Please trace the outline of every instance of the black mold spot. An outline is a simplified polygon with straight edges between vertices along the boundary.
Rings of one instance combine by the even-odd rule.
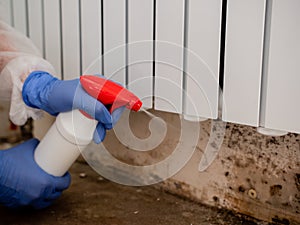
[[[300,193],[300,174],[295,174],[295,183],[298,190]]]
[[[282,185],[274,185],[270,187],[270,194],[271,196],[275,196],[276,195],[281,196]]]
[[[219,202],[219,198],[217,196],[213,196],[213,200],[216,202]]]
[[[272,222],[271,225],[280,225],[278,224],[283,225],[290,225],[290,223],[288,219],[284,218],[280,219],[277,215],[276,217],[272,218]]]
[[[262,174],[264,174],[262,175],[267,174],[267,169],[265,169],[267,168],[263,169]]]
[[[245,191],[245,188],[243,186],[239,186],[238,191],[242,193],[246,192]]]
[[[268,181],[267,181],[263,179],[260,181],[264,184],[268,184]]]

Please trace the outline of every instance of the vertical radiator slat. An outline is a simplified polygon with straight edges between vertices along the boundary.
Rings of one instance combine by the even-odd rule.
[[[189,0],[188,9],[188,22],[187,45],[188,49],[186,52],[186,69],[185,73],[186,85],[186,90],[184,114],[188,116],[194,117],[217,118],[218,114],[219,69],[220,41],[221,19],[222,0]]]
[[[19,31],[26,35],[27,35],[27,15],[26,8],[27,8],[26,4],[26,0],[10,0],[13,1],[13,15],[14,17],[13,22],[14,20],[13,26]]]
[[[12,7],[12,1],[4,0],[0,0],[0,19],[10,25],[13,25],[12,10],[13,10]]]
[[[124,85],[125,85],[126,63],[126,0],[103,0],[103,38],[104,66],[104,75],[109,78],[114,80]]]
[[[267,128],[291,132],[300,133],[300,103],[299,105],[300,90],[299,86],[300,82],[300,70],[299,66],[300,58],[300,28],[299,24],[300,18],[299,10],[300,6],[300,1],[296,0],[286,0],[284,1],[270,1],[271,12],[270,16],[269,43],[268,48],[265,49],[268,57],[265,58],[265,67],[263,91],[262,114],[261,125]]]
[[[82,53],[82,74],[102,74],[102,62],[101,58],[102,50],[101,51],[102,46],[101,41],[102,41],[101,36],[101,1],[97,0],[81,0],[81,31]]]
[[[79,19],[79,2],[72,0],[61,0],[62,12],[62,37],[63,59],[63,75],[66,80],[75,78],[79,76],[81,72],[80,67],[81,60],[80,59],[80,41],[79,24],[80,26]]]
[[[38,48],[42,54],[43,55],[44,48],[43,37],[43,18],[42,11],[43,13],[42,6],[42,0],[27,0],[28,4],[28,17],[29,33],[29,37]]]
[[[254,126],[258,126],[261,84],[262,59],[263,49],[264,24],[265,12],[265,7],[266,1],[258,0],[228,0],[227,16],[225,58],[223,104],[223,110],[222,119],[225,121]]]
[[[59,0],[44,0],[44,15],[45,49],[45,56],[48,61],[53,65],[56,70],[57,74],[55,75],[59,78],[61,78],[62,71],[61,58],[61,28],[60,7]]]
[[[181,0],[166,0],[162,1],[158,0],[156,4],[156,23],[155,64],[155,109],[165,111],[178,113],[182,113],[182,90],[183,72],[184,32],[184,5],[185,1]]]
[[[153,40],[152,42],[153,34],[153,0],[129,0],[128,3],[128,48],[128,88],[132,91],[143,100],[143,106],[147,108],[152,108],[153,73],[152,69],[153,65]]]

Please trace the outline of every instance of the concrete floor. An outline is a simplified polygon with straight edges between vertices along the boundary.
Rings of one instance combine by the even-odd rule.
[[[236,225],[240,224],[247,225],[265,224],[265,223],[254,221],[247,218],[222,209],[213,208],[201,205],[178,197],[165,192],[158,187],[160,186],[135,187],[123,186],[104,179],[96,173],[85,163],[77,162],[72,166],[70,171],[72,175],[72,183],[70,188],[64,192],[63,196],[50,207],[46,209],[38,211],[27,210],[19,211],[12,211],[0,206],[0,224],[11,225],[51,225],[49,224],[70,225],[82,224],[89,225],[93,224],[108,225],[164,225],[168,224],[183,225],[216,225],[220,224],[225,225]]]

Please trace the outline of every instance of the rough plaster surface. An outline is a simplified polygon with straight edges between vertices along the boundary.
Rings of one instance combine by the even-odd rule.
[[[199,172],[198,167],[209,137],[211,128],[211,120],[199,123],[201,130],[198,143],[195,147],[195,152],[189,161],[177,174],[161,183],[164,188],[173,193],[210,205],[228,208],[256,218],[281,224],[300,224],[300,135],[290,134],[280,137],[274,137],[264,136],[256,132],[256,129],[251,127],[226,123],[226,134],[220,152],[209,168],[203,172]],[[178,116],[173,114],[151,111],[156,115],[164,119],[168,126],[167,134],[161,144],[151,151],[142,152],[131,150],[130,143],[126,146],[120,143],[115,136],[113,131],[109,132],[104,143],[110,154],[119,160],[128,164],[142,166],[153,164],[165,159],[170,155],[180,140],[180,120]],[[148,128],[149,118],[145,113],[136,113],[129,118],[132,132],[141,139],[151,136]],[[114,168],[114,173],[123,173]],[[142,170],[139,176],[143,177]],[[193,132],[192,129],[185,132]]]

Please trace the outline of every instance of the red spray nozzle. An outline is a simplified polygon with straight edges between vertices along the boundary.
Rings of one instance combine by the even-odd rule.
[[[109,107],[109,111],[112,113],[115,109],[125,105],[129,109],[137,111],[142,107],[142,103],[138,97],[128,90],[120,85],[114,82],[104,78],[96,76],[90,75],[84,75],[80,77],[80,82],[82,86],[87,93],[93,97],[97,99],[106,106]]]

